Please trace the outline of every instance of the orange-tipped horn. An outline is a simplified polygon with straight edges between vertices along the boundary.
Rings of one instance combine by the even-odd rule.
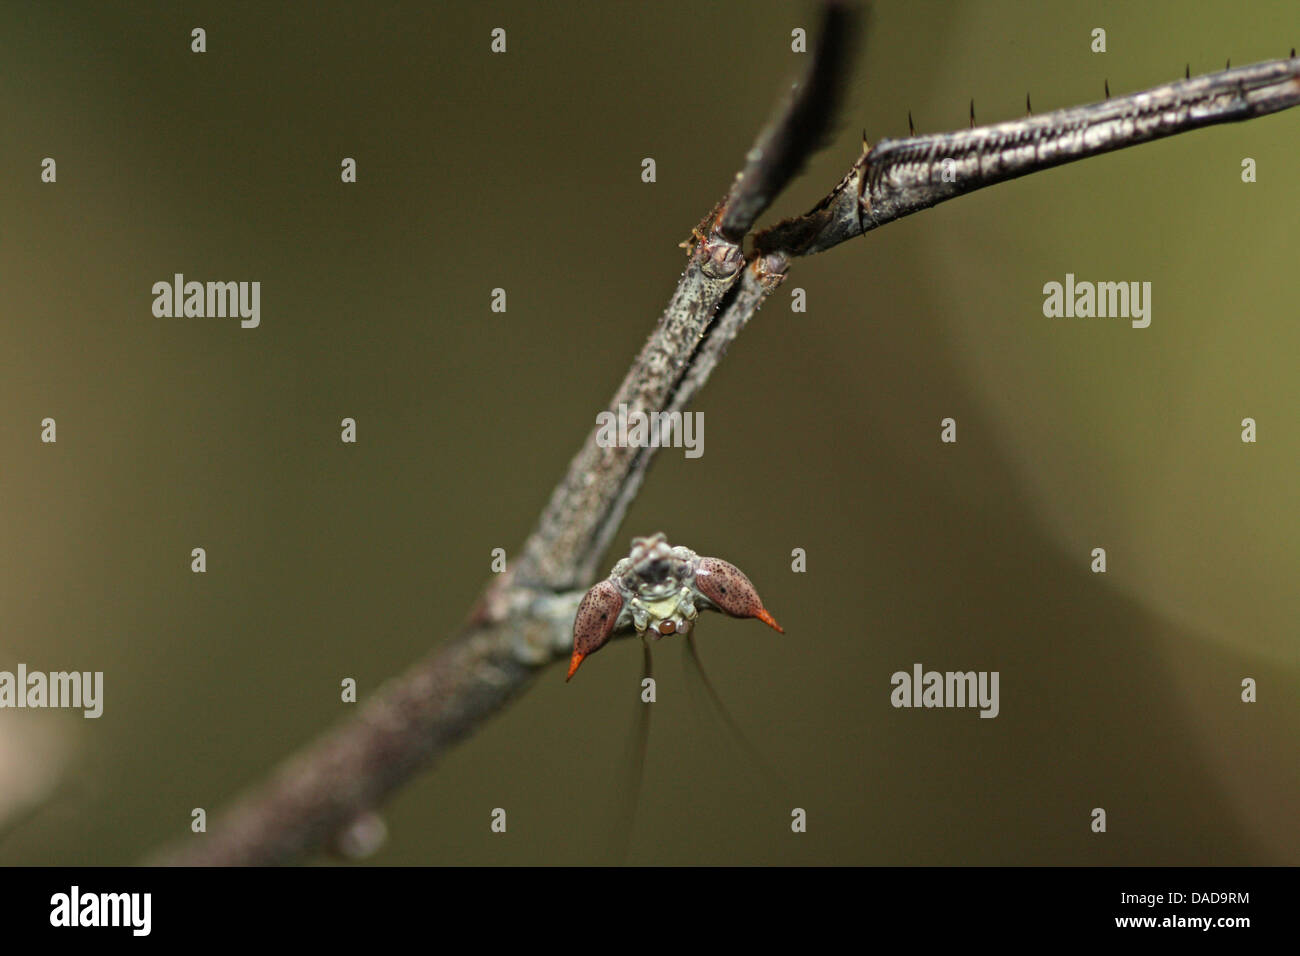
[[[587,656],[585,653],[575,650],[572,656],[566,678],[567,683],[573,676],[583,660]]]
[[[571,678],[585,657],[601,648],[610,638],[616,625],[623,602],[622,596],[612,581],[607,579],[598,583],[587,592],[576,613],[574,627],[574,649],[566,682]]]
[[[764,608],[755,588],[746,576],[735,566],[718,558],[702,557],[696,570],[696,586],[705,597],[723,612],[733,617],[756,618],[783,634],[783,629]]]
[[[784,630],[768,612],[764,608],[760,608],[758,612],[755,616],[760,620],[780,633],[784,634]]]

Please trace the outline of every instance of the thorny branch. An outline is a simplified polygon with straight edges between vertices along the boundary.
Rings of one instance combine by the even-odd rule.
[[[1295,57],[1232,69],[1089,105],[969,130],[883,141],[861,154],[839,185],[808,213],[755,235],[749,256],[741,245],[758,218],[796,173],[830,127],[853,45],[854,12],[843,2],[824,3],[820,39],[806,75],[750,152],[728,195],[693,232],[685,271],[666,310],[610,403],[610,411],[684,411],[736,336],[781,282],[792,258],[820,252],[871,229],[979,188],[1072,161],[1205,126],[1260,116],[1300,104],[1300,62]],[[378,690],[358,714],[300,752],[213,822],[213,832],[164,850],[153,862],[188,865],[286,863],[336,842],[411,777],[520,693],[544,666],[569,656],[574,614],[604,552],[643,480],[655,449],[599,447],[594,426],[508,573],[496,576],[459,634]]]
[[[1097,103],[969,130],[882,141],[862,154],[835,190],[805,216],[786,221],[755,236],[755,248],[762,254],[811,255],[897,219],[975,190],[1059,165],[1206,126],[1251,119],[1300,104],[1300,62],[1293,53],[1290,59],[1261,63],[1189,79]]]

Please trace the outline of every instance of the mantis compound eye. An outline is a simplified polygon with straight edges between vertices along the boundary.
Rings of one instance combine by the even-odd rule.
[[[566,681],[572,678],[584,658],[607,643],[613,631],[623,605],[623,598],[613,581],[606,579],[598,583],[588,591],[580,605],[575,618],[574,629],[574,648]]]
[[[783,629],[764,608],[756,590],[745,574],[732,564],[717,558],[702,557],[696,569],[695,586],[711,603],[730,616],[742,618],[757,618],[783,634]]]

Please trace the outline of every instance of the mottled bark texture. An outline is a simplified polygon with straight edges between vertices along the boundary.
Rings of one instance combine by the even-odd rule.
[[[791,258],[819,252],[888,222],[973,190],[1056,165],[1216,123],[1248,119],[1293,106],[1300,100],[1300,65],[1294,57],[1217,73],[1094,104],[985,127],[878,143],[859,157],[839,185],[808,214],[758,234],[747,256],[742,245],[757,219],[803,164],[830,127],[852,49],[854,14],[845,3],[826,3],[820,39],[806,75],[755,144],[728,195],[693,232],[686,269],[664,313],[607,408],[649,413],[684,411],[748,320],[782,281]],[[175,864],[266,864],[290,862],[330,845],[357,820],[365,820],[390,794],[521,692],[541,668],[570,654],[576,610],[654,455],[654,448],[600,447],[593,427],[508,573],[492,581],[461,633],[374,693],[357,714],[293,757],[214,821],[209,834],[188,836],[152,861]]]

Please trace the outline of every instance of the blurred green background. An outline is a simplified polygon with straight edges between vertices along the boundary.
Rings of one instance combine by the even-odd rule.
[[[801,58],[789,50],[790,29],[815,27],[814,7],[786,2],[517,4],[10,4],[0,9],[0,253],[4,282],[0,348],[0,668],[104,670],[106,712],[97,722],[60,712],[0,711],[1,863],[128,863],[188,831],[192,807],[214,810],[340,716],[339,680],[356,677],[363,696],[455,630],[488,578],[492,548],[516,549],[664,306],[684,261],[678,243],[722,193]],[[1186,135],[1050,171],[957,200],[804,262],[737,342],[695,407],[706,415],[704,457],[662,454],[607,559],[651,531],[742,566],[788,633],[710,615],[697,634],[708,673],[739,724],[785,781],[766,781],[714,716],[691,709],[678,640],[655,648],[659,691],[628,859],[634,863],[1300,864],[1297,665],[1297,244],[1299,110]],[[1296,4],[1278,3],[879,3],[862,45],[838,135],[764,221],[804,211],[837,182],[867,138],[892,137],[965,126],[972,96],[981,123],[1069,106],[1195,74],[1285,55],[1300,39]],[[561,664],[386,808],[391,838],[374,863],[583,863],[607,859],[641,670],[637,642],[618,641],[566,685]],[[892,709],[890,675],[919,661],[928,669],[1001,671],[1001,715]],[[1153,283],[1151,328],[1116,320],[1044,319],[1041,286],[1067,274]],[[153,318],[151,286],[178,271],[195,280],[261,280],[263,321]],[[1107,548],[1109,573],[1089,572],[1091,548]],[[1259,681],[1259,703],[1239,702],[1242,677]],[[358,184],[340,184],[342,157],[357,158]],[[358,444],[338,441],[343,416],[358,420]],[[208,573],[190,573],[190,548],[207,548]],[[958,420],[958,445],[938,442],[945,416]],[[792,806],[808,810],[808,833],[789,832]],[[489,832],[492,808],[508,809],[508,834]],[[57,418],[58,444],[38,441],[43,417]],[[1107,808],[1108,833],[1089,832],[1091,808]],[[43,157],[58,160],[57,185],[38,181]],[[508,30],[508,53],[489,53],[490,30]],[[1259,422],[1258,445],[1239,441],[1244,416]],[[207,54],[189,52],[192,27],[207,29]],[[1107,29],[1108,53],[1090,53],[1090,30]],[[492,288],[508,290],[508,313],[489,311]],[[658,182],[640,182],[641,158],[657,160]],[[790,312],[792,288],[807,290],[808,313]],[[1245,156],[1258,161],[1258,183],[1240,182]],[[790,572],[794,547],[807,549],[807,574]]]

